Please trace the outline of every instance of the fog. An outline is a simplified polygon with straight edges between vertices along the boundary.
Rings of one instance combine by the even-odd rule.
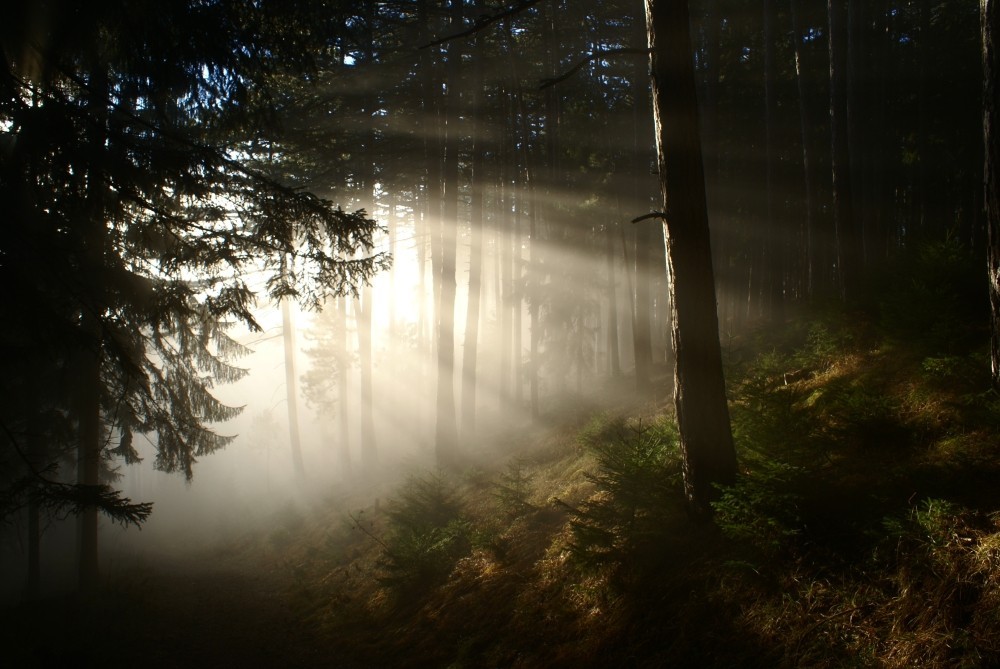
[[[236,436],[224,449],[197,457],[192,479],[156,469],[156,435],[137,435],[134,444],[143,461],[134,464],[110,463],[118,478],[110,484],[134,502],[153,502],[153,513],[141,528],[117,526],[102,516],[100,534],[102,569],[105,574],[156,561],[186,558],[239,539],[245,533],[266,532],[284,512],[334,505],[346,512],[392,495],[393,486],[409,474],[435,468],[435,434],[438,373],[434,334],[432,265],[428,234],[418,231],[411,211],[376,207],[373,213],[387,229],[375,251],[388,250],[392,236],[393,268],[374,277],[370,290],[348,299],[346,321],[335,299],[315,309],[292,302],[291,314],[298,417],[305,476],[295,475],[290,438],[282,315],[279,304],[262,298],[254,312],[262,331],[232,326],[228,334],[251,352],[230,362],[249,371],[236,383],[214,385],[213,394],[225,404],[243,408],[237,419],[209,426],[219,434]],[[503,277],[497,252],[503,237],[489,226],[484,230],[475,432],[462,426],[462,363],[468,295],[470,231],[464,226],[455,232],[457,247],[453,385],[462,461],[487,465],[501,456],[489,450],[497,435],[530,421],[529,392],[531,319],[527,300],[519,294],[508,304],[520,303],[508,316],[520,333],[506,338],[500,333]],[[573,305],[575,324],[540,315],[538,328],[547,328],[547,342],[540,343],[538,367],[541,404],[556,402],[562,393],[575,393],[605,369],[608,304],[598,301],[585,306]],[[43,593],[54,595],[75,588],[75,517],[46,518],[41,548]],[[372,404],[378,464],[366,467],[363,453],[361,367],[359,353],[358,300],[370,296],[372,307]],[[26,575],[23,517],[17,516],[3,546],[4,599],[18,597]],[[568,280],[597,290],[607,281],[598,262],[566,248],[549,249],[548,263],[560,267]],[[347,328],[347,396],[338,397],[336,340],[339,327]],[[622,369],[631,366],[631,322],[624,308],[618,318]],[[509,261],[523,277],[530,259],[530,240],[525,236]],[[629,282],[617,280],[618,305],[628,304]],[[347,405],[347,444],[341,444],[341,402]],[[520,355],[502,355],[502,346],[520,347]],[[583,334],[586,341],[569,342],[571,328]],[[662,323],[657,336],[662,347],[667,335]]]

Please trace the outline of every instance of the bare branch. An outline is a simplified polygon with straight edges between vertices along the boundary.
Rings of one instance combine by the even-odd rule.
[[[594,51],[583,58],[570,69],[557,77],[544,79],[538,89],[542,90],[568,79],[585,66],[591,62],[608,56],[625,55],[648,55],[651,51],[648,49],[622,47],[624,48],[619,48]]]
[[[666,219],[666,214],[662,212],[651,212],[651,213],[640,216],[631,220],[632,224],[637,223],[647,220],[655,218]]]
[[[348,512],[348,516],[354,524],[354,529],[359,529],[370,538],[380,545],[386,552],[391,552],[389,546],[379,537],[363,525],[360,515],[364,513],[362,509],[357,517]]]
[[[541,2],[541,0],[525,0],[513,6],[494,14],[481,16],[476,19],[471,27],[460,32],[446,36],[419,47],[421,49],[433,47],[447,42],[474,34],[499,21],[524,11]]]

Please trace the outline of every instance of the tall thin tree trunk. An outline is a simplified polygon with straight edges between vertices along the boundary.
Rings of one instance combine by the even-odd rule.
[[[765,139],[765,208],[768,234],[765,240],[764,269],[767,275],[765,282],[765,312],[768,318],[780,323],[784,318],[785,231],[781,219],[775,212],[775,172],[778,161],[775,134],[775,116],[777,109],[776,70],[774,53],[776,45],[775,24],[777,20],[776,0],[765,0],[763,10],[764,36],[764,91],[765,107],[764,111]]]
[[[396,264],[392,263],[388,271],[389,277],[388,301],[389,303],[388,340],[391,346],[395,346],[398,332],[397,321],[396,288],[397,284],[396,275]],[[397,217],[397,205],[396,196],[392,195],[390,201],[387,226],[388,236],[388,252],[391,257],[396,257],[398,228]]]
[[[468,292],[462,366],[462,407],[461,432],[466,443],[470,442],[476,431],[478,339],[482,290],[482,275],[484,194],[485,142],[479,134],[478,120],[484,95],[483,86],[483,70],[481,58],[477,58],[472,109],[473,126],[472,131],[473,141],[472,170],[470,189],[470,240]],[[477,38],[477,52],[483,40]]]
[[[814,290],[814,272],[817,261],[813,217],[813,193],[810,154],[810,117],[807,93],[802,68],[802,29],[799,16],[799,7],[801,0],[789,0],[791,15],[799,117],[802,152],[802,176],[804,201],[803,208],[803,244],[805,248],[804,268],[805,272],[805,295],[811,298]]]
[[[305,472],[301,447],[298,411],[295,363],[295,339],[294,328],[289,299],[284,298],[280,300],[282,317],[284,354],[284,362],[286,389],[288,425],[293,466],[296,478],[301,482],[305,477]]]
[[[539,394],[539,341],[540,337],[539,324],[539,296],[537,292],[539,265],[538,261],[540,241],[538,233],[538,203],[534,177],[529,175],[528,185],[531,208],[529,216],[529,242],[528,273],[536,287],[535,294],[529,296],[529,326],[530,330],[529,351],[529,392],[530,414],[532,419],[536,420],[540,417]]]
[[[647,396],[651,391],[651,367],[652,361],[650,308],[651,310],[651,269],[649,265],[651,238],[650,222],[644,222],[635,225],[635,251],[634,266],[635,272],[633,330],[633,349],[634,353],[636,390],[639,396]]]
[[[717,496],[716,484],[731,484],[735,479],[737,462],[731,432],[722,365],[700,137],[688,5],[685,0],[645,0],[655,129],[667,255],[673,310],[672,337],[675,356],[675,404],[681,444],[686,495],[695,513],[709,514],[709,502]]]
[[[498,314],[498,324],[500,329],[499,376],[498,388],[500,397],[501,411],[506,411],[511,401],[511,394],[512,297],[513,279],[512,228],[511,213],[512,197],[510,184],[512,179],[514,155],[511,149],[513,129],[510,119],[510,106],[509,91],[505,90],[501,92],[500,112],[504,123],[503,132],[508,141],[503,141],[499,150],[500,174],[498,233],[499,248],[497,252],[499,265]]]
[[[81,316],[81,330],[86,342],[81,353],[78,405],[79,414],[77,464],[77,483],[94,489],[100,485],[101,427],[101,397],[102,391],[101,362],[103,347],[103,334],[100,316],[104,310],[104,294],[92,295],[93,302],[83,305]],[[96,272],[103,267],[106,242],[104,175],[99,161],[105,150],[109,78],[102,64],[94,68],[89,95],[88,106],[94,120],[90,141],[93,164],[89,167],[87,175],[87,198],[84,227],[88,232],[85,243],[87,260]],[[91,505],[83,508],[79,514],[79,586],[82,593],[91,594],[97,589],[99,578],[98,543],[98,508]]]
[[[652,228],[656,221],[645,221],[634,226],[635,251],[634,255],[635,283],[633,331],[633,350],[635,362],[636,393],[642,398],[652,394],[651,370],[653,357],[652,350],[652,285],[654,274],[652,261],[654,236]],[[644,213],[649,208],[649,149],[651,132],[651,112],[648,88],[648,75],[644,61],[637,58],[633,61],[632,80],[633,111],[632,118],[632,154],[629,168],[632,193],[632,206],[636,207],[639,214]],[[634,27],[632,37],[638,45],[645,36],[641,24]]]
[[[361,414],[360,425],[361,461],[364,471],[370,475],[378,468],[378,455],[374,419],[373,391],[372,328],[373,304],[373,291],[371,286],[366,284],[363,289],[361,299],[355,302],[355,309],[358,326],[358,338],[360,369],[360,410]]]
[[[887,146],[889,115],[886,102],[891,92],[884,83],[890,75],[890,55],[891,39],[889,27],[890,23],[891,0],[881,0],[873,7],[874,27],[869,54],[870,61],[867,65],[863,62],[858,66],[867,69],[866,82],[866,100],[873,116],[872,122],[867,124],[864,140],[867,156],[865,173],[863,177],[867,196],[862,200],[866,217],[863,229],[865,257],[877,262],[888,257],[890,250],[888,242],[893,194],[886,186],[887,158],[891,153]]]
[[[39,496],[39,490],[35,489],[29,495],[27,507],[28,522],[27,535],[27,551],[28,565],[25,598],[29,601],[37,601],[40,595],[41,575],[41,508]],[[28,451],[35,463],[30,464],[34,470],[36,462],[44,458],[45,442],[42,436],[42,428],[40,416],[36,413],[34,418],[29,422]]]
[[[458,224],[458,154],[460,139],[458,128],[459,116],[461,41],[452,41],[448,47],[446,76],[447,84],[444,118],[444,142],[445,158],[442,176],[444,195],[440,233],[440,268],[438,277],[440,286],[440,309],[437,317],[438,329],[438,365],[436,443],[436,454],[439,465],[453,465],[458,447],[454,387],[454,317],[456,294],[456,263]],[[451,0],[451,29],[458,30],[462,24],[462,0]]]
[[[100,485],[99,468],[101,446],[100,393],[101,385],[98,351],[86,351],[84,357],[80,378],[82,391],[79,401],[80,418],[79,422],[78,473],[77,483],[83,486],[94,487]],[[99,577],[98,560],[98,510],[96,506],[86,506],[79,514],[80,537],[79,550],[79,577],[80,591],[91,594],[96,589]],[[84,315],[84,321],[91,332],[100,331],[95,315]]]
[[[1000,50],[996,41],[1000,30],[1000,12],[997,8],[997,0],[981,0],[981,15],[984,85],[984,113],[983,118],[985,151],[984,170],[985,202],[988,236],[988,267],[991,314],[991,362],[993,386],[1000,391],[1000,105],[996,99],[1000,92],[996,83],[1000,75]]]
[[[37,601],[40,595],[41,571],[40,567],[41,555],[40,506],[37,495],[33,494],[29,499],[27,508],[28,518],[28,534],[27,538],[28,546],[28,570],[25,596],[27,600],[32,602]]]
[[[848,130],[848,106],[847,83],[848,61],[848,0],[828,0],[830,87],[831,159],[833,209],[837,239],[837,270],[839,290],[843,299],[852,301],[856,296],[856,288],[861,268],[860,239],[857,233],[853,204],[850,149]]]
[[[338,395],[339,421],[339,454],[341,466],[341,475],[344,480],[350,480],[352,469],[352,464],[350,451],[349,410],[350,358],[348,351],[348,298],[345,294],[337,299],[338,317],[337,335]]]
[[[511,341],[513,398],[514,405],[519,410],[523,408],[524,388],[524,363],[522,351],[522,328],[524,297],[523,291],[524,279],[524,262],[522,250],[522,223],[524,199],[524,188],[520,173],[515,164],[514,200],[515,204],[512,222],[512,244],[513,276]]]
[[[420,124],[422,129],[424,164],[426,175],[425,186],[424,229],[430,240],[431,287],[433,295],[431,302],[433,314],[428,323],[436,323],[439,310],[439,280],[441,257],[440,242],[443,192],[442,187],[442,158],[443,148],[440,112],[440,82],[437,76],[438,65],[431,49],[421,49],[420,71],[422,76],[421,85],[423,96]],[[426,0],[419,0],[418,5],[418,20],[421,33],[420,40],[425,43],[429,34],[428,25],[431,20],[428,14]],[[437,336],[436,326],[431,326],[432,333],[428,338],[432,352],[436,349]]]
[[[621,375],[620,353],[619,349],[618,306],[617,302],[618,288],[616,274],[616,226],[607,223],[605,235],[605,249],[607,265],[608,328],[607,332],[608,336],[607,352],[608,358],[608,373],[614,379]]]

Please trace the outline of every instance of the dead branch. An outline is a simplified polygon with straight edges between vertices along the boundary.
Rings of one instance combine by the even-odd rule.
[[[666,219],[666,214],[662,212],[653,212],[640,216],[631,220],[633,224],[641,222],[647,220],[655,218]]]
[[[447,42],[474,34],[497,22],[526,10],[542,1],[540,0],[525,0],[513,6],[503,10],[495,14],[481,16],[476,19],[471,27],[467,29],[441,38],[419,47],[421,49],[433,47]]]
[[[599,50],[592,52],[583,58],[567,71],[556,77],[544,79],[538,89],[542,90],[568,79],[581,69],[591,62],[608,56],[627,55],[646,55],[650,52],[648,48],[646,49],[622,47],[613,49]]]

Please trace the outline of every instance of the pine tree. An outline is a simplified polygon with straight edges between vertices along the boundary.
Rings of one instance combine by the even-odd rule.
[[[78,483],[74,486],[58,483],[26,464],[25,475],[45,482],[45,489],[82,515],[81,586],[92,589],[97,579],[97,510],[125,522],[140,522],[150,510],[123,499],[100,479],[100,462],[110,447],[127,462],[137,456],[130,443],[135,433],[155,434],[157,467],[191,476],[196,460],[230,441],[207,426],[237,413],[211,397],[212,383],[236,380],[243,372],[228,362],[240,350],[225,334],[226,323],[236,320],[257,328],[251,309],[255,296],[243,278],[249,269],[264,269],[271,295],[317,302],[327,293],[344,292],[384,265],[384,258],[363,256],[378,226],[362,213],[346,213],[329,202],[264,175],[254,163],[276,121],[272,104],[281,75],[308,70],[336,28],[309,4],[111,2],[96,7],[58,2],[16,8],[6,16],[3,37],[5,64],[0,81],[0,125],[4,155],[0,195],[10,216],[0,236],[0,269],[17,301],[3,303],[3,319],[13,333],[46,332],[21,380],[62,367],[75,382],[70,391],[40,392],[38,410],[50,405],[63,414],[78,449]],[[16,431],[9,428],[4,452],[29,463]],[[296,257],[297,276],[280,272],[286,255]]]

